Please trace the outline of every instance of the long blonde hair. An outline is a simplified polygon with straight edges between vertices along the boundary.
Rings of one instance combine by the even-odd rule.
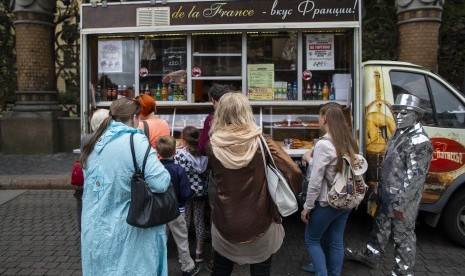
[[[238,127],[241,128],[256,128],[257,126],[255,122],[251,106],[248,100],[245,96],[238,92],[230,92],[223,95],[218,102],[218,106],[215,111],[214,115],[214,119],[210,130],[210,135],[216,131],[221,130],[229,129]]]
[[[350,128],[344,116],[342,109],[339,105],[333,103],[329,103],[322,106],[319,112],[320,116],[326,116],[327,131],[331,137],[331,141],[336,149],[337,157],[337,171],[342,171],[342,156],[346,154],[350,156],[351,160],[354,160],[355,156],[359,150],[357,143],[351,132]]]
[[[82,155],[81,153],[80,161],[83,168],[86,168],[86,163],[89,156],[92,152],[96,143],[104,132],[105,132],[110,124],[111,120],[124,123],[124,124],[128,125],[134,115],[139,116],[140,112],[140,105],[137,101],[126,98],[122,98],[117,100],[113,101],[110,107],[108,117],[103,120],[103,121],[92,136],[88,142],[84,145]]]

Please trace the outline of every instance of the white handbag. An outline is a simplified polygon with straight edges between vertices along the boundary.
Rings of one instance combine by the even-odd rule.
[[[285,217],[290,215],[294,213],[298,210],[298,205],[297,200],[293,192],[282,173],[277,168],[267,144],[264,138],[260,135],[260,146],[264,163],[265,171],[266,176],[267,180],[268,189],[272,199],[276,205],[281,216]],[[269,156],[272,163],[267,163],[265,157],[267,151]],[[266,152],[264,149],[265,146]]]

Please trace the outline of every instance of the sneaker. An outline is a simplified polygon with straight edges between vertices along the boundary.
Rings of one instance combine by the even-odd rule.
[[[200,267],[196,265],[193,269],[187,271],[183,271],[182,274],[182,276],[193,276],[197,274],[199,272],[200,268]]]
[[[204,261],[203,256],[203,254],[201,253],[196,253],[195,256],[195,261],[196,263],[200,263]]]
[[[302,268],[303,271],[311,273],[314,273],[315,271],[313,264],[314,263],[308,263],[310,264],[303,265]]]
[[[376,268],[378,264],[378,260],[374,257],[371,257],[359,251],[351,249],[352,248],[346,248],[345,253],[345,258],[349,260],[358,262],[363,264],[372,269]]]

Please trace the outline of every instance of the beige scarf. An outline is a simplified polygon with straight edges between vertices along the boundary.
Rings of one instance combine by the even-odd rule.
[[[213,152],[216,158],[221,162],[223,166],[229,169],[238,169],[247,166],[254,156],[258,148],[260,140],[258,135],[261,135],[261,129],[258,127],[239,127],[235,126],[228,129],[214,132],[211,137],[210,140]]]

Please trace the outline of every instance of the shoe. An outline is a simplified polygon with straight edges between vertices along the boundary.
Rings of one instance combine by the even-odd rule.
[[[210,261],[206,266],[207,270],[211,273],[213,272],[213,261]]]
[[[359,251],[351,249],[352,248],[346,248],[345,253],[344,251],[345,258],[349,260],[358,262],[363,264],[372,269],[374,269],[378,266],[378,262],[377,258],[373,257],[371,257]]]
[[[182,276],[193,276],[197,274],[200,270],[200,267],[196,265],[193,269],[186,271],[184,271],[182,272]]]
[[[314,273],[315,271],[313,264],[314,263],[308,263],[310,264],[303,265],[302,268],[303,271],[311,273]]]
[[[195,257],[195,261],[196,263],[200,263],[204,261],[203,256],[203,254],[201,253],[196,253]]]

